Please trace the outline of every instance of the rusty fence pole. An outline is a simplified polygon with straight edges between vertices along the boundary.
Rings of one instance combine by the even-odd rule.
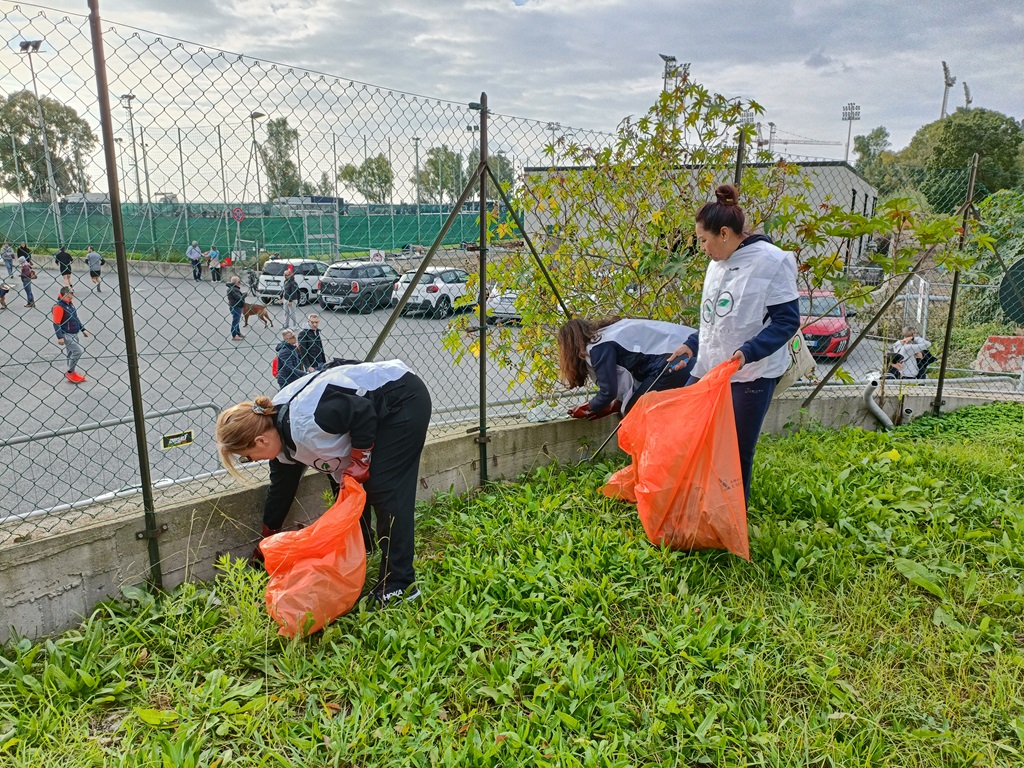
[[[144,510],[144,529],[136,533],[136,538],[147,540],[150,568],[149,584],[157,589],[163,588],[158,538],[162,530],[157,524],[146,433],[138,352],[135,333],[121,205],[117,174],[114,137],[98,0],[88,0],[90,12],[89,19],[99,106],[108,191],[111,208],[111,219],[120,294],[122,320],[125,337],[127,362]]]
[[[960,275],[960,270],[955,270],[951,292],[941,360],[934,401],[931,404],[933,414],[937,416],[941,411],[943,389],[949,354]],[[973,200],[976,182],[979,159],[979,155],[975,153],[972,158],[966,197],[963,208],[962,224],[957,247],[960,252],[964,248]]]

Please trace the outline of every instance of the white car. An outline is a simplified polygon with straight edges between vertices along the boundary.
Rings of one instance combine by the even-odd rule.
[[[467,294],[468,273],[464,270],[451,267],[428,267],[425,271],[402,311],[402,315],[413,313],[428,313],[437,318],[448,318],[456,308],[456,301]],[[415,272],[406,272],[394,285],[392,296],[392,303],[397,303],[412,281]]]
[[[289,265],[294,268],[294,274],[300,296],[298,302],[299,306],[308,304],[318,297],[320,281],[328,266],[325,262],[308,259],[270,259],[264,266],[258,282],[258,291],[261,302],[268,305],[281,299],[285,272]]]

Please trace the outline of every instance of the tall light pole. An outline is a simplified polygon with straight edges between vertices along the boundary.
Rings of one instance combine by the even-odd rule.
[[[47,171],[47,180],[59,243],[59,245],[64,245],[64,239],[61,218],[49,149],[44,117],[38,90],[37,82],[31,53],[38,53],[43,40],[34,41],[21,41],[19,45],[19,51],[27,56],[29,63],[37,106],[45,160]]]
[[[142,205],[142,188],[139,176],[139,167],[137,149],[135,142],[135,136],[132,105],[132,101],[136,98],[133,93],[124,94],[120,97],[122,104],[127,111],[128,115],[130,134],[132,138],[132,149],[136,188],[137,194],[137,204]]]
[[[263,113],[258,111],[252,111],[249,116],[251,126],[252,144],[252,148],[255,166],[255,172],[257,184],[257,198],[260,205],[262,217],[262,191],[259,167],[259,152],[255,134],[255,121],[267,116]]]
[[[848,130],[848,138],[846,143],[845,162],[849,162],[849,156],[850,144],[852,133],[852,121],[860,121],[860,107],[854,103],[850,102],[842,108],[842,120],[849,123]]]
[[[417,245],[421,243],[420,214],[420,186],[419,163],[419,148],[421,137],[413,137],[415,161],[415,171],[414,176],[416,191],[416,197],[415,201],[416,205],[417,229]]]
[[[950,71],[946,62],[942,60],[942,65],[944,77],[944,88],[940,119],[947,117],[947,103],[949,90],[956,82],[957,78],[951,75]]]

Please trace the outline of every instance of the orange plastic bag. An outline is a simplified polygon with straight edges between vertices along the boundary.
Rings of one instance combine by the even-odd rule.
[[[364,543],[359,523],[366,497],[364,487],[347,475],[336,503],[311,525],[300,530],[280,533],[265,539],[260,545],[270,579],[266,591],[267,612],[280,625],[279,634],[290,637],[311,634],[352,609],[359,598],[365,581],[366,561]]]
[[[621,424],[618,435],[620,447],[633,458],[631,465],[615,473],[601,490],[608,496],[637,502],[639,516],[650,542],[682,550],[725,549],[745,559],[750,560],[745,503],[729,378],[738,370],[738,362],[727,361],[713,369],[696,384],[684,388],[644,394]]]

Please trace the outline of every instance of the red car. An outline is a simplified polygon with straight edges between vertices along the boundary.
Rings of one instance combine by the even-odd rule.
[[[851,340],[851,330],[848,319],[857,313],[847,310],[845,304],[836,298],[834,294],[828,291],[799,291],[800,324],[808,349],[815,358],[840,358],[846,353]]]

